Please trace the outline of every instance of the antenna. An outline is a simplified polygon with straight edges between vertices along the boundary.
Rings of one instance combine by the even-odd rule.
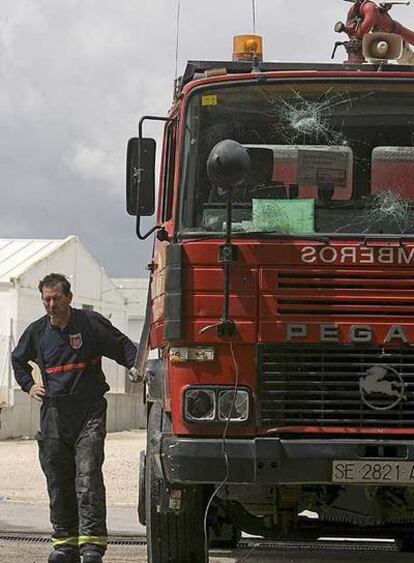
[[[253,27],[253,34],[256,35],[256,0],[252,0],[252,9]]]
[[[177,83],[178,71],[178,60],[179,50],[180,28],[180,20],[181,4],[181,0],[178,0],[177,5],[177,11],[176,32],[176,43],[175,64],[175,83]]]

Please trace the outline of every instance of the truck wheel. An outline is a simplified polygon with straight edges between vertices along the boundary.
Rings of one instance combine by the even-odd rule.
[[[147,446],[145,476],[145,495],[148,563],[206,563],[208,555],[206,553],[203,528],[204,516],[202,491],[200,487],[191,487],[187,494],[183,490],[183,497],[184,506],[179,513],[172,512],[162,513],[158,511],[161,490],[165,485],[163,480],[157,477],[155,472],[154,443],[162,428],[163,412],[160,404],[154,403],[149,414],[147,432]]]
[[[138,518],[141,525],[146,526],[146,518],[145,487],[145,477],[146,457],[146,453],[143,449],[140,453],[139,464],[139,470],[138,493]]]

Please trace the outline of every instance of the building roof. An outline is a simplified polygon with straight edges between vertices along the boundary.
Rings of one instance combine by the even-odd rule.
[[[0,283],[9,283],[15,278],[19,278],[22,274],[31,268],[35,263],[42,260],[71,240],[76,239],[73,235],[64,239],[0,239]]]
[[[146,278],[112,278],[112,281],[115,285],[117,290],[123,294],[126,299],[126,301],[130,317],[135,316],[144,317],[146,309],[148,286],[150,281]]]

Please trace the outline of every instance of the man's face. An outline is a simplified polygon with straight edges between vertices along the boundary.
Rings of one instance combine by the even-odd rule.
[[[72,298],[72,293],[65,294],[61,283],[57,283],[56,285],[42,288],[42,301],[47,313],[52,320],[52,322],[66,319],[69,313],[69,309]]]

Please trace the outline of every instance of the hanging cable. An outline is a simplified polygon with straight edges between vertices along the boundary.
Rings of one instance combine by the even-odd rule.
[[[222,456],[225,467],[225,474],[224,478],[211,495],[205,509],[204,518],[204,538],[205,544],[206,562],[208,562],[208,513],[211,505],[216,496],[220,493],[227,483],[230,477],[230,464],[226,448],[226,442],[228,430],[232,414],[234,410],[236,402],[237,393],[239,386],[239,368],[234,349],[233,341],[230,341],[230,350],[235,372],[235,379],[234,383],[232,403],[227,417],[222,436]]]
[[[177,5],[177,11],[176,32],[176,42],[175,63],[175,83],[176,83],[178,76],[178,59],[179,51],[180,29],[180,22],[181,4],[181,0],[178,0]]]

